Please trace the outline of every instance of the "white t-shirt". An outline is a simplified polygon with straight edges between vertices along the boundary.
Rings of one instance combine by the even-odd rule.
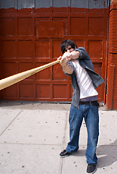
[[[77,82],[78,83],[80,90],[80,99],[86,98],[89,97],[98,95],[98,93],[94,87],[92,81],[87,72],[84,68],[81,67],[78,61],[73,61],[74,66],[76,69],[77,74],[76,72]]]

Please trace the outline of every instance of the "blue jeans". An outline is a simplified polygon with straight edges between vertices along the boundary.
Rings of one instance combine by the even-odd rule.
[[[76,152],[79,148],[79,139],[80,129],[82,124],[83,118],[84,117],[87,129],[88,136],[87,143],[87,148],[86,153],[87,163],[90,164],[97,164],[97,162],[96,149],[98,140],[99,132],[99,121],[98,106],[92,105],[79,105],[79,108],[75,107],[72,103],[71,105],[69,117],[70,129],[70,141],[67,146],[66,151],[72,153]]]

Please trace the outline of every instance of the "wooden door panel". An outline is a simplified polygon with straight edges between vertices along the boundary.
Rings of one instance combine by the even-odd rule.
[[[16,58],[16,44],[15,40],[2,40],[1,43],[1,58],[3,59],[7,58],[8,59],[12,58]]]
[[[90,58],[99,59],[99,58],[103,58],[103,41],[101,40],[89,40],[88,43],[88,51]]]
[[[36,98],[37,100],[41,100],[46,101],[52,99],[50,98],[50,94],[51,90],[50,92],[51,88],[50,90],[51,85],[49,84],[37,84],[36,87]]]
[[[59,100],[64,100],[65,99],[66,101],[67,97],[67,84],[54,84],[53,87],[53,99],[57,100],[61,101]]]
[[[29,58],[33,58],[33,44],[32,40],[27,40],[29,41],[25,40],[18,40],[18,58],[25,58],[23,59]]]
[[[49,40],[36,40],[35,43],[35,58],[40,59],[46,59],[44,58],[49,59],[50,59],[50,44]]]
[[[6,18],[8,17],[4,18],[1,18],[0,21],[0,33],[1,31],[0,35],[5,36],[10,36],[10,35],[14,36],[15,34],[15,18],[14,17]]]
[[[18,35],[30,36],[33,35],[33,26],[32,21],[33,23],[32,17],[20,17],[17,19],[18,27]]]
[[[103,36],[103,31],[104,33],[103,28],[104,18],[102,17],[89,17],[88,22],[88,27],[89,25],[88,31],[88,35],[93,36]]]
[[[56,65],[52,67],[52,79],[55,80],[64,81],[62,80],[67,80],[67,76],[62,72],[62,67],[60,65]]]
[[[71,26],[70,24],[71,27],[70,28],[70,35],[83,36],[85,36],[86,32],[86,17],[71,17],[70,22]]]
[[[63,37],[63,22],[61,21],[39,21],[38,30],[38,37],[43,37],[44,39],[44,37],[48,38],[49,37],[55,38],[58,37],[56,38],[61,37]]]

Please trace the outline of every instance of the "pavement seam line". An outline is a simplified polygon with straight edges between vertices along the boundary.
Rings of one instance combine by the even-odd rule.
[[[64,129],[64,133],[63,138],[64,136],[62,143],[62,148],[65,144],[65,138],[66,134],[67,122],[67,116],[69,115],[69,111],[67,111],[66,114],[66,119]],[[61,158],[60,161],[60,174],[64,173],[63,172],[63,158]]]
[[[63,168],[63,159],[61,157],[60,162],[60,174],[62,174]]]
[[[56,146],[60,147],[61,144],[37,144],[23,143],[17,143],[7,142],[7,144],[12,145],[21,145],[28,146],[26,145],[37,146]],[[0,144],[4,144],[5,143],[1,143],[0,141]]]
[[[20,114],[22,110],[20,110],[18,114],[16,116],[8,125],[3,131],[0,135],[1,136],[8,128],[19,115]]]
[[[69,113],[67,110],[66,115],[66,119],[64,129],[64,133],[63,137],[64,137],[62,142],[62,146],[65,145],[65,138],[66,134],[67,122],[67,117]]]

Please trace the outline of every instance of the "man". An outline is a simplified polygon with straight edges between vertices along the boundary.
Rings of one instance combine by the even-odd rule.
[[[97,96],[98,94],[96,90],[97,87],[104,82],[102,78],[94,71],[93,65],[89,56],[85,49],[82,47],[76,48],[76,44],[73,41],[69,40],[64,40],[61,44],[61,51],[63,55],[59,57],[60,61],[60,64],[62,67],[65,74],[70,76],[71,78],[72,85],[73,89],[73,94],[72,99],[69,116],[70,132],[70,141],[67,145],[66,149],[61,152],[59,156],[64,157],[76,152],[79,148],[79,138],[80,130],[83,119],[84,118],[86,124],[88,136],[87,143],[86,155],[87,163],[87,173],[94,173],[96,170],[97,158],[96,153],[96,149],[98,140],[99,130],[99,124],[98,105],[99,107]]]

